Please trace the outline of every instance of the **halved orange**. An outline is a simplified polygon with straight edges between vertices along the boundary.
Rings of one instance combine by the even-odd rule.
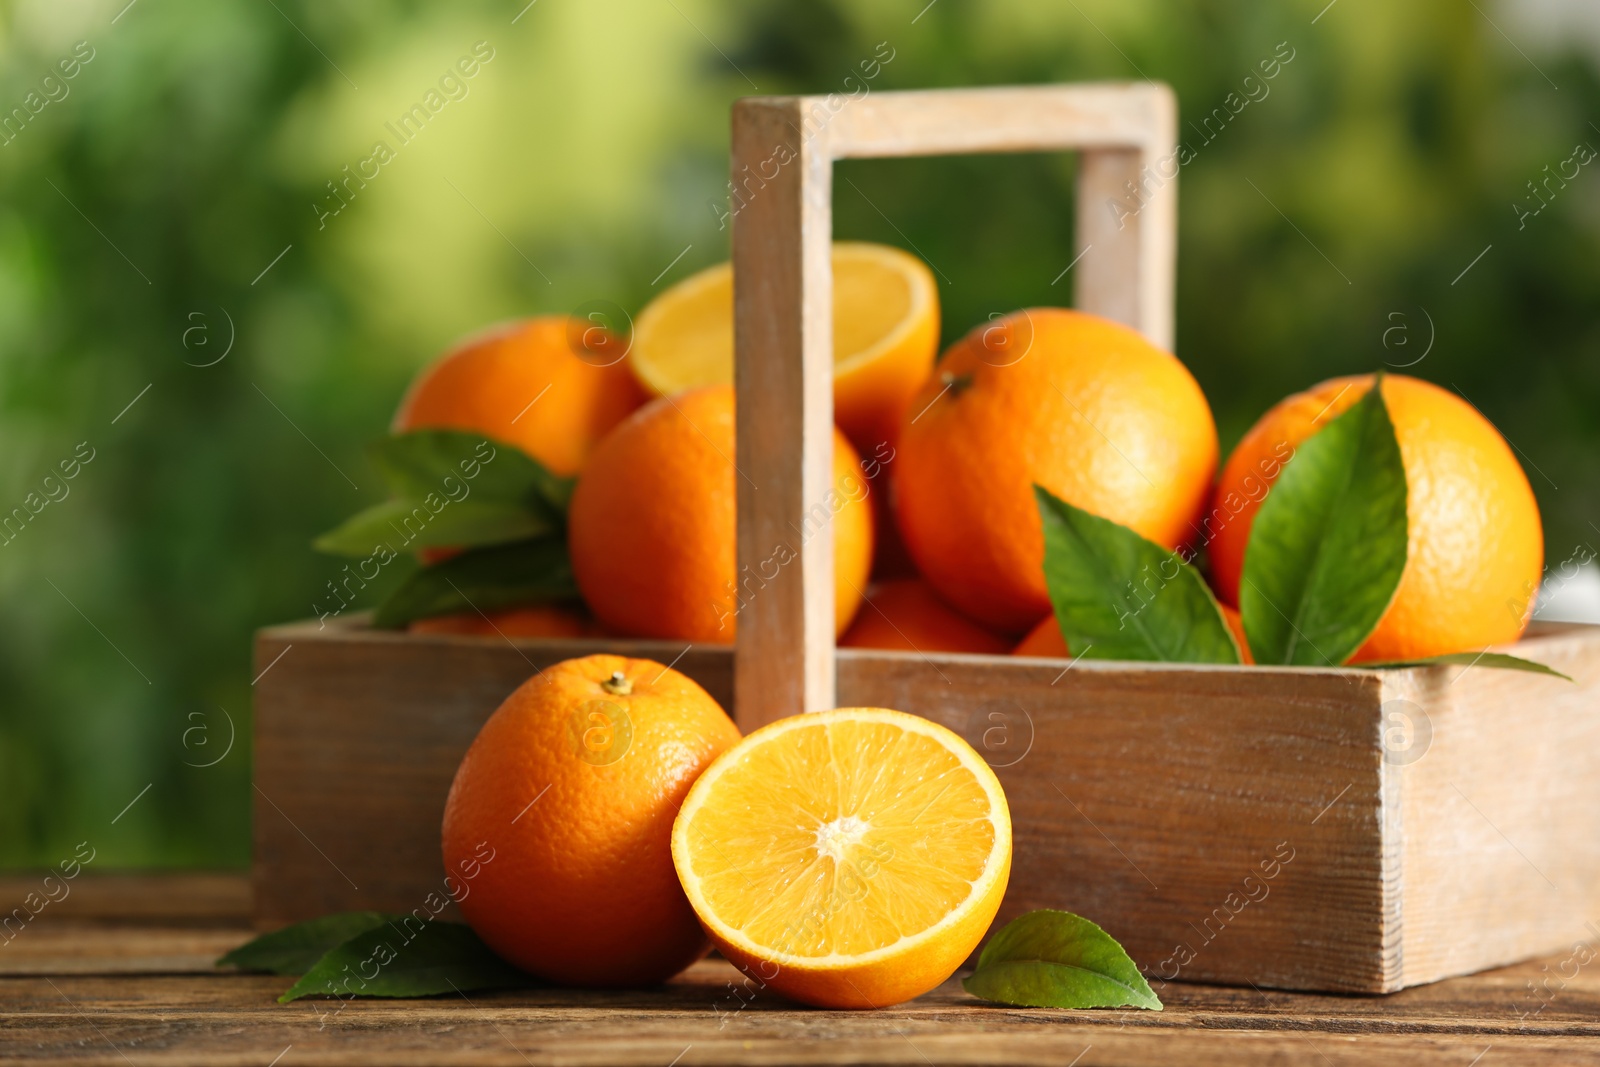
[[[835,421],[865,457],[872,457],[884,442],[892,444],[904,411],[932,370],[939,337],[938,295],[932,273],[921,259],[897,248],[863,242],[835,242],[832,253],[834,320],[833,336]],[[647,305],[636,320],[628,359],[638,380],[657,395],[674,395],[693,387],[733,382],[733,283],[731,262],[703,270],[668,289]]]
[[[996,915],[1008,881],[1012,850],[1010,814],[1000,784],[984,760],[956,733],[915,715],[879,708],[845,708],[790,717],[757,730],[717,758],[692,787],[675,821],[671,848],[678,876],[699,919],[722,953],[760,986],[806,1004],[838,1008],[883,1007],[913,998],[944,982],[976,947]]]

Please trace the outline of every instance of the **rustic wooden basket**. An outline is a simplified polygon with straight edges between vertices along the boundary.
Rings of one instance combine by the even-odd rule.
[[[1062,907],[1095,917],[1153,977],[1376,994],[1600,938],[1600,788],[1600,627],[1537,626],[1513,649],[1577,680],[1456,667],[1389,670],[1187,666],[834,649],[831,538],[813,535],[741,608],[737,649],[630,640],[511,640],[375,632],[356,621],[271,627],[257,635],[255,862],[256,921],[264,926],[355,907],[408,911],[445,894],[437,831],[453,770],[483,721],[536,668],[601,649],[673,662],[731,709],[745,731],[782,716],[837,705],[884,705],[924,715],[963,733],[996,767],[1013,809],[1016,863],[1001,920],[1034,907]],[[1130,324],[1170,348],[1175,224],[1175,102],[1165,86],[1134,84],[874,94],[845,104],[816,97],[744,99],[733,108],[733,180],[757,173],[734,219],[739,469],[758,490],[739,494],[739,559],[752,564],[787,543],[831,485],[831,165],[839,157],[1080,150],[1078,201],[1078,306]]]

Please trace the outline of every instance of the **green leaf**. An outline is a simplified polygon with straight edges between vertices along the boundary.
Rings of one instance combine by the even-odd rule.
[[[1364,668],[1390,668],[1423,667],[1435,665],[1456,665],[1518,670],[1549,675],[1571,682],[1575,679],[1544,664],[1503,653],[1484,652],[1480,653],[1456,653],[1413,659],[1365,662],[1355,665]]]
[[[378,608],[373,623],[377,628],[398,628],[415,619],[463,611],[487,611],[525,604],[577,598],[578,594],[564,539],[555,535],[470,550],[432,566],[422,568],[405,579]]]
[[[328,952],[354,937],[400,917],[373,911],[357,911],[334,914],[292,925],[257,938],[227,953],[216,961],[216,966],[234,966],[244,970],[286,975],[302,975],[310,969]]]
[[[370,555],[382,544],[394,553],[426,547],[474,548],[542,536],[563,530],[574,479],[557,477],[517,448],[480,435],[447,430],[423,430],[385,437],[371,445],[372,458],[392,492],[393,498],[363,511],[313,541],[319,551],[358,557]]]
[[[1301,444],[1284,468],[1256,513],[1247,547],[1239,596],[1242,622],[1257,664],[1337,665],[1349,660],[1376,627],[1393,599],[1407,559],[1407,483],[1400,451],[1382,395],[1380,375],[1365,397]]]
[[[383,543],[395,554],[423,547],[476,547],[529,538],[554,532],[559,528],[554,516],[545,508],[469,497],[458,501],[448,501],[436,512],[419,499],[391,499],[361,512],[312,542],[317,551],[364,558]]]
[[[520,449],[479,434],[448,430],[419,430],[384,437],[370,445],[373,460],[395,497],[421,500],[431,493],[443,496],[458,483],[466,484],[478,497],[504,503],[544,504],[557,513],[564,513],[575,480],[558,477]]]
[[[1045,549],[1044,568],[1047,589],[1065,641],[1072,652],[1089,658],[1239,664],[1239,649],[1215,599],[1199,574],[1176,555],[1127,528],[1078,508],[1035,486],[1044,532]]]
[[[962,983],[969,993],[982,999],[1020,1006],[1074,1008],[1130,1006],[1162,1011],[1163,1005],[1120,944],[1095,923],[1070,912],[1045,909],[1030,912],[1010,922],[983,947],[975,972]]]
[[[466,924],[422,920],[407,915],[356,935],[328,952],[297,982],[277,999],[283,1004],[309,995],[411,997],[493,988],[524,987],[534,984],[531,977],[498,958]]]

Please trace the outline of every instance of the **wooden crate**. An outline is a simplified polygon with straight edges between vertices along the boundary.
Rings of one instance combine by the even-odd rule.
[[[1089,914],[1118,937],[1153,977],[1332,991],[1385,992],[1600,938],[1600,788],[1600,627],[1538,626],[1512,650],[1560,669],[1576,680],[1458,667],[1392,670],[1217,667],[835,650],[830,538],[813,535],[740,609],[737,649],[639,641],[530,641],[371,632],[358,621],[273,627],[257,636],[255,887],[257,922],[265,926],[348,908],[412,909],[444,888],[437,833],[453,769],[483,721],[536,667],[603,649],[673,662],[727,705],[746,731],[781,716],[840,704],[890,706],[926,716],[961,732],[998,770],[1013,810],[1017,853],[1002,919],[1039,906]],[[734,109],[733,179],[758,172],[734,219],[739,468],[760,490],[739,495],[739,558],[752,566],[795,537],[831,484],[830,187],[836,157],[1078,149],[1082,154],[1078,194],[1079,306],[1130,324],[1170,346],[1175,188],[1164,162],[1174,143],[1175,104],[1165,87],[1145,84],[873,94],[832,111],[821,97],[742,100]]]
[[[930,717],[961,733],[997,768],[1015,817],[1015,866],[1001,920],[1034,907],[1065,907],[1094,917],[1117,935],[1152,975],[1283,988],[1382,992],[1525,958],[1600,936],[1584,924],[1600,912],[1600,642],[1593,627],[1541,626],[1515,650],[1571,674],[1578,683],[1506,672],[1442,667],[1397,671],[1139,665],[1083,660],[1066,672],[1064,661],[839,650],[837,692],[842,703],[897,707]],[[595,643],[403,635],[313,622],[265,629],[257,641],[258,670],[277,660],[256,686],[255,918],[263,927],[355,907],[408,911],[443,889],[438,837],[445,795],[457,764],[484,720],[535,668],[595,650]],[[677,664],[722,701],[733,689],[732,649],[615,641],[614,650]]]

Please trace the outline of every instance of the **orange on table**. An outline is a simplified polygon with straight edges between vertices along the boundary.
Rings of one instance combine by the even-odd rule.
[[[939,335],[939,304],[933,274],[919,258],[894,247],[860,242],[834,242],[832,254],[834,322],[834,420],[866,457],[874,454],[880,444],[893,441],[907,404],[931,372]],[[641,382],[656,395],[671,395],[690,388],[733,381],[733,307],[731,263],[721,263],[681,281],[650,302],[637,318],[629,359]]]
[[[574,576],[585,601],[598,619],[618,634],[731,644],[739,608],[799,552],[799,543],[775,545],[771,556],[738,573],[735,558],[735,491],[754,491],[736,471],[733,387],[713,386],[649,402],[602,442],[579,479],[571,501],[568,540]],[[868,580],[873,554],[873,527],[865,480],[856,452],[836,429],[833,462],[836,511],[819,501],[818,527],[831,510],[835,557],[836,633],[843,631],[855,613]]]
[[[804,1003],[833,1008],[883,1007],[916,997],[947,979],[978,944],[994,918],[1008,882],[1012,850],[1010,812],[996,775],[967,743],[944,727],[902,712],[872,708],[846,708],[789,717],[756,731],[718,758],[691,788],[673,828],[673,859],[692,906],[721,952],[757,984]]]
[[[522,449],[559,476],[577,473],[601,437],[647,399],[625,364],[626,342],[592,324],[560,314],[506,323],[465,340],[419,374],[405,396],[391,426],[396,433],[420,429],[452,429],[477,433]]]
[[[1054,308],[1027,309],[975,329],[948,350],[912,405],[891,470],[901,533],[921,572],[941,596],[969,615],[1003,631],[1020,632],[1051,611],[1043,575],[1043,538],[1034,484],[1079,507],[1128,527],[1170,549],[1188,535],[1209,491],[1217,457],[1216,429],[1205,397],[1185,366],[1129,328],[1086,313]]]
[[[709,946],[675,874],[670,845],[673,820],[692,783],[718,754],[737,743],[740,734],[719,705],[694,681],[653,661],[598,654],[549,666],[514,692],[486,722],[464,757],[447,796],[441,845],[446,869],[463,888],[457,903],[469,924],[497,955],[539,977],[562,984],[608,987],[636,986],[663,981],[700,957]]]
[[[578,638],[603,635],[605,631],[589,613],[580,607],[564,604],[537,604],[481,613],[474,611],[413,620],[407,628],[410,633],[482,636]]]
[[[1385,375],[1382,394],[1398,440],[1408,484],[1408,558],[1391,606],[1352,661],[1402,659],[1469,651],[1518,639],[1531,616],[1543,567],[1543,532],[1538,506],[1525,473],[1499,431],[1469,403],[1448,390],[1409,376]],[[1216,489],[1213,508],[1202,523],[1218,596],[1236,606],[1249,533],[1256,511],[1296,446],[1358,401],[1371,387],[1372,375],[1335,378],[1279,402],[1248,431],[1225,464]]]
[[[1071,654],[1063,637],[1056,616],[1052,613],[1039,622],[1012,651],[1011,655],[1051,658],[1070,658]],[[1239,647],[1242,664],[1254,664],[1243,629],[1239,612],[1229,605],[1219,604],[1222,614]]]
[[[924,581],[913,577],[876,582],[868,588],[864,602],[851,626],[838,641],[839,646],[913,651],[1003,654],[1009,649],[1008,640],[962,615],[943,602]]]

